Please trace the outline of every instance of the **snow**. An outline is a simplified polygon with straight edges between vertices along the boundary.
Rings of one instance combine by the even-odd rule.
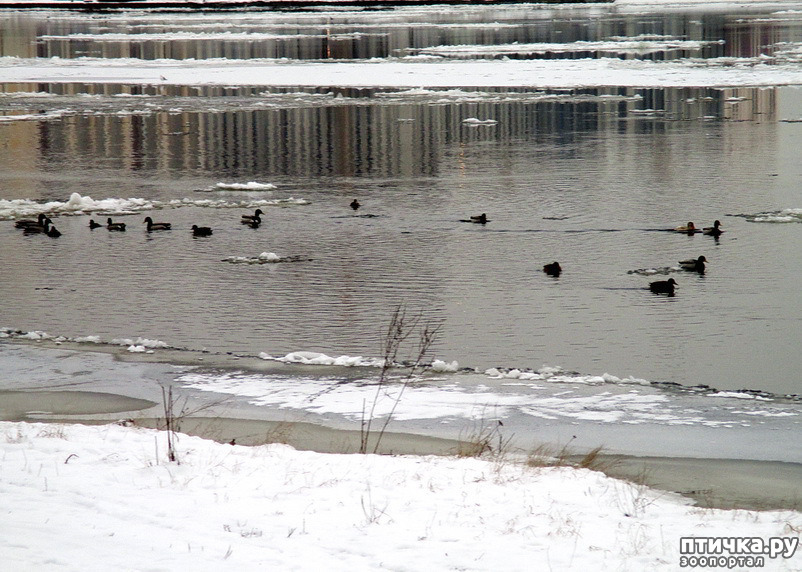
[[[364,414],[363,403],[375,403],[375,415],[379,417],[390,415],[397,421],[429,420],[458,427],[461,421],[481,422],[490,415],[509,425],[520,421],[521,417],[563,420],[572,423],[593,421],[597,431],[602,424],[619,427],[625,425],[726,428],[751,426],[764,420],[744,417],[746,409],[736,411],[724,406],[715,411],[707,401],[678,401],[675,397],[638,383],[632,384],[612,376],[550,375],[535,377],[501,378],[528,380],[528,383],[515,382],[493,387],[483,384],[473,386],[462,383],[460,377],[409,377],[406,369],[391,369],[385,385],[379,393],[369,371],[364,378],[341,383],[326,377],[275,375],[242,371],[186,372],[175,378],[182,388],[222,396],[236,396],[257,407],[310,413],[330,419],[334,417],[358,422]],[[304,365],[334,365],[346,367],[381,367],[381,359],[347,356],[332,357],[314,352],[295,352],[283,358],[262,358]],[[788,413],[794,422],[798,417],[798,411],[778,405],[767,415],[765,406],[751,416],[764,418]],[[713,397],[765,402],[773,399],[737,392],[714,392]],[[585,389],[609,383],[609,391],[585,391]],[[444,364],[434,371],[445,373],[459,364]],[[792,453],[789,446],[785,452],[790,461]]]
[[[802,513],[789,511],[761,512],[697,509],[676,495],[617,480],[587,469],[529,466],[517,458],[469,458],[325,454],[298,451],[280,444],[251,447],[221,444],[179,434],[177,463],[166,461],[166,433],[137,427],[34,424],[2,422],[0,426],[0,490],[3,500],[3,517],[0,521],[0,550],[6,570],[331,570],[499,570],[586,570],[679,570],[681,537],[741,536],[798,542]],[[798,570],[802,562],[799,552],[790,558],[766,558],[766,570]]]

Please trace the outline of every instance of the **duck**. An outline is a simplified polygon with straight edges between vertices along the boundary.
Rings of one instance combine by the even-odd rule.
[[[481,224],[484,224],[488,222],[487,216],[485,212],[480,215],[470,216],[470,222]]]
[[[352,209],[356,211],[357,210],[361,207],[361,205],[357,199],[354,199],[350,204],[350,206]]]
[[[15,221],[15,227],[19,229],[24,229],[30,226],[44,226],[44,222],[47,217],[44,213],[40,213],[36,220],[30,219],[23,219]]]
[[[689,222],[684,226],[680,226],[673,229],[675,231],[689,234],[693,234],[700,231],[695,226],[693,222]]]
[[[213,231],[210,227],[199,227],[196,225],[192,225],[193,236],[208,236],[212,235]]]
[[[549,264],[543,265],[543,270],[547,275],[555,277],[559,276],[562,270],[560,264],[556,261]]]
[[[89,225],[90,230],[94,230],[96,228],[100,228],[102,225],[99,223],[98,223],[92,219],[90,219],[89,223],[88,227]]]
[[[705,271],[705,264],[708,260],[704,256],[700,256],[695,259],[690,259],[679,261],[680,266],[685,270],[699,272],[697,273],[703,274]]]
[[[49,230],[49,226],[52,222],[50,218],[45,217],[42,224],[31,224],[24,227],[22,229],[25,234],[46,234]]]
[[[160,230],[171,230],[171,223],[163,223],[165,222],[154,223],[151,217],[149,216],[142,221],[147,224],[147,230],[148,232]]]
[[[675,288],[678,284],[672,277],[666,281],[657,281],[649,283],[649,288],[652,293],[659,294],[666,294],[673,297]]]
[[[262,222],[260,216],[259,218],[258,216],[250,219],[242,219],[240,222],[245,225],[249,226],[252,228],[258,228]]]
[[[706,227],[702,229],[703,234],[716,237],[721,235],[724,231],[720,229],[721,223],[719,220],[715,220],[712,227]]]
[[[246,225],[248,221],[257,220],[261,221],[260,216],[265,213],[259,209],[256,209],[253,215],[242,215],[241,220],[242,223]]]
[[[110,217],[107,220],[107,229],[110,231],[126,231],[126,223],[114,223]]]
[[[46,233],[49,237],[53,238],[57,238],[61,236],[62,234],[61,232],[57,230],[55,226],[51,226]]]

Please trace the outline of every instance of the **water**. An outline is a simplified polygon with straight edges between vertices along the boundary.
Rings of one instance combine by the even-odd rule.
[[[602,374],[733,390],[748,388],[779,394],[800,394],[802,313],[801,274],[802,218],[792,215],[789,223],[755,222],[755,215],[799,208],[802,99],[796,87],[732,88],[537,90],[515,89],[413,90],[180,87],[163,85],[3,84],[0,106],[0,199],[8,200],[0,229],[0,325],[58,335],[157,339],[175,347],[278,357],[298,349],[337,355],[378,356],[384,328],[396,305],[440,327],[434,356],[466,367],[539,368],[545,364],[588,375]],[[76,57],[361,59],[403,56],[440,45],[551,42],[569,51],[519,54],[511,57],[603,57],[610,53],[572,44],[646,35],[702,42],[701,48],[651,49],[626,50],[615,57],[661,59],[775,56],[782,42],[799,42],[802,22],[796,14],[726,13],[628,14],[609,5],[556,10],[519,7],[372,12],[199,14],[134,14],[2,13],[2,56]],[[147,208],[110,213],[129,227],[125,234],[87,228],[89,218],[105,221],[107,212],[54,218],[62,238],[25,236],[12,226],[27,200],[67,202],[73,193],[94,199],[144,199]],[[679,260],[703,255],[710,261],[706,275],[671,270],[680,287],[675,298],[654,296],[647,291],[649,280],[664,279],[633,270],[674,268]],[[708,227],[719,218],[727,231],[720,239],[664,232],[690,220]],[[257,256],[265,251],[300,260],[275,264],[234,264],[224,259]],[[268,200],[261,229],[240,226],[239,217],[260,205]],[[172,222],[171,232],[147,234],[142,223],[145,216]],[[276,185],[266,190],[221,189],[216,184],[253,182]],[[556,259],[565,271],[556,279],[543,275],[541,267]],[[212,238],[193,239],[190,225],[212,226]],[[459,221],[484,211],[492,221],[485,226]],[[356,213],[347,206],[355,197],[364,205]]]

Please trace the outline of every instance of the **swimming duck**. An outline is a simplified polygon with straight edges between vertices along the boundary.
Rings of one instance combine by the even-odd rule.
[[[242,219],[241,222],[243,224],[251,227],[252,228],[257,228],[260,226],[261,222],[261,218],[257,217],[249,219]]]
[[[350,203],[350,207],[355,211],[359,209],[361,205],[357,199],[355,199]]]
[[[675,231],[689,234],[693,234],[700,231],[695,226],[693,222],[689,222],[684,226],[680,226],[673,229]]]
[[[716,236],[720,236],[724,231],[720,229],[721,223],[719,220],[715,220],[715,221],[712,227],[705,227],[702,231],[704,235]]]
[[[107,229],[110,231],[126,231],[126,223],[114,223],[110,217],[107,220]]]
[[[481,215],[472,216],[470,217],[470,221],[474,223],[483,224],[487,223],[488,221],[486,213],[482,213]]]
[[[256,209],[253,215],[242,215],[241,220],[243,224],[247,224],[248,221],[251,221],[257,219],[261,222],[260,217],[264,213],[260,209]]]
[[[46,234],[49,230],[49,226],[52,222],[50,218],[45,217],[42,224],[31,224],[24,227],[22,229],[25,234]]]
[[[102,226],[101,224],[96,222],[92,219],[90,219],[89,223],[88,227],[89,225],[90,230],[93,230]]]
[[[546,274],[554,277],[558,277],[562,271],[561,267],[559,263],[555,261],[555,262],[549,264],[543,265],[543,270]]]
[[[159,230],[171,230],[171,223],[164,223],[162,222],[158,223],[154,223],[151,217],[147,216],[143,222],[147,224],[147,231],[149,232]]]
[[[44,222],[47,217],[44,213],[40,213],[36,220],[31,219],[27,219],[17,220],[15,223],[15,227],[19,229],[24,229],[30,226],[44,226]]]
[[[707,261],[704,256],[700,256],[695,259],[690,259],[679,261],[680,266],[685,270],[699,272],[697,273],[703,274],[705,271],[705,264]]]
[[[199,227],[196,225],[192,225],[193,236],[208,236],[212,235],[213,231],[210,227]]]
[[[668,294],[669,296],[673,296],[675,287],[679,284],[672,278],[671,278],[666,281],[658,281],[650,283],[649,288],[652,293],[661,294]]]

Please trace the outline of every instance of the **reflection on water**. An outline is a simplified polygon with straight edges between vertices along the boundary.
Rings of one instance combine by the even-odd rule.
[[[462,14],[451,11],[331,12],[324,14],[259,13],[225,14],[223,23],[216,14],[172,15],[169,19],[145,14],[110,15],[100,18],[46,18],[14,13],[0,17],[0,56],[73,58],[80,57],[161,59],[254,58],[282,58],[307,60],[381,58],[407,55],[432,46],[495,45],[590,42],[621,38],[634,38],[644,41],[643,50],[633,49],[618,55],[623,58],[676,59],[687,57],[754,57],[773,54],[776,43],[799,40],[799,22],[791,15],[776,15],[770,19],[741,14],[683,14],[659,15],[619,13],[614,5],[602,5],[583,10],[573,9],[553,10],[542,6],[472,9],[465,7]],[[675,38],[708,43],[698,49],[650,50],[645,44],[649,39]],[[558,53],[506,54],[514,58],[583,58],[609,55],[592,49]]]
[[[558,139],[563,145],[589,133],[614,131],[618,134],[663,132],[671,122],[736,120],[741,121],[776,121],[776,90],[748,88],[728,89],[595,89],[555,92],[509,90],[396,92],[351,89],[292,91],[264,88],[231,89],[213,88],[159,88],[159,95],[141,96],[125,86],[101,86],[83,93],[84,86],[55,84],[47,87],[60,98],[41,98],[43,86],[4,86],[7,94],[18,90],[21,96],[6,99],[0,106],[12,118],[69,117],[67,121],[16,121],[4,126],[9,140],[36,141],[41,157],[26,155],[25,161],[44,161],[53,167],[66,160],[73,166],[80,156],[90,165],[98,156],[106,157],[105,166],[136,170],[146,168],[186,169],[226,173],[257,172],[283,176],[435,176],[440,170],[442,149],[454,144]],[[37,87],[38,95],[25,98]],[[122,99],[118,94],[137,95]]]

